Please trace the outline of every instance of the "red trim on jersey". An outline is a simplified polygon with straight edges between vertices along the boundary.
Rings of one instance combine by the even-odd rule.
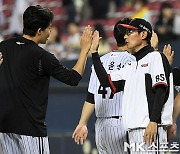
[[[160,82],[156,83],[154,86],[153,84],[153,88],[159,85],[164,85],[166,88],[166,92],[168,89],[168,84],[167,84],[163,82]]]
[[[110,74],[108,74],[108,80],[109,80],[112,91],[113,94],[115,94],[117,90],[116,87],[115,87],[113,82],[112,82]]]

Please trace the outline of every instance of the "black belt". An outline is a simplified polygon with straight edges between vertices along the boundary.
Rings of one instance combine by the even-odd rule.
[[[123,116],[112,116],[110,117],[96,117],[99,118],[103,118],[107,119],[112,118],[118,119]]]
[[[112,118],[118,119],[122,116],[111,116],[113,117],[109,117]]]

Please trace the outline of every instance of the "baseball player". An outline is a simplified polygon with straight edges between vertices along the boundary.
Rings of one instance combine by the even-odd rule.
[[[149,22],[142,19],[137,18],[132,20],[129,24],[120,24],[118,29],[126,29],[125,40],[129,49],[131,47],[133,55],[136,57],[136,61],[132,62],[131,61],[131,65],[127,65],[122,69],[109,75],[108,76],[101,63],[97,50],[99,38],[98,32],[94,33],[93,38],[93,44],[90,49],[95,70],[98,78],[100,82],[103,87],[110,87],[113,94],[121,90],[121,89],[125,80],[124,93],[122,102],[122,115],[124,127],[128,132],[129,140],[130,144],[136,143],[143,144],[143,149],[137,149],[141,151],[132,150],[134,149],[130,148],[132,153],[148,153],[148,151],[155,153],[159,148],[159,143],[163,143],[167,142],[166,126],[172,124],[173,97],[173,87],[172,76],[170,79],[170,67],[168,61],[164,55],[156,51],[152,48],[150,44],[150,40],[152,35],[152,28]],[[151,143],[156,141],[157,145]]]
[[[180,68],[174,68],[172,69],[173,75],[173,81],[175,88],[178,93],[175,98],[174,102],[173,113],[173,121],[172,125],[168,127],[168,140],[170,140],[171,136],[172,136],[176,137],[177,129],[177,125],[176,125],[178,117],[180,114],[180,92],[179,94],[180,90]],[[171,65],[172,65],[174,56],[174,52],[170,52],[170,50],[164,50],[163,52],[167,58],[170,64]]]
[[[0,120],[0,154],[49,154],[49,148],[46,125],[45,122],[46,111],[48,100],[48,91],[50,76],[51,76],[64,83],[73,86],[77,86],[83,73],[89,49],[91,45],[92,37],[91,26],[86,27],[83,33],[80,41],[81,47],[81,51],[77,62],[71,71],[64,66],[56,59],[54,55],[46,51],[42,48],[38,46],[39,42],[45,44],[50,34],[53,17],[53,13],[47,8],[38,5],[36,6],[31,6],[26,9],[23,15],[23,22],[24,26],[23,31],[23,36],[6,40],[0,43],[0,50],[3,55],[3,63],[0,68]]]
[[[174,102],[173,113],[173,121],[172,125],[168,127],[168,140],[170,140],[171,136],[176,137],[177,133],[177,123],[176,125],[177,121],[177,120],[180,114],[180,87],[179,85],[177,90],[177,88],[174,89],[176,89],[178,93],[175,98]]]
[[[79,143],[83,144],[83,141],[86,139],[88,131],[87,130],[87,123],[89,119],[95,108],[95,112],[97,118],[95,126],[95,134],[96,134],[95,138],[97,147],[99,154],[115,154],[119,153],[124,154],[124,142],[126,142],[126,132],[123,127],[122,122],[122,115],[121,108],[122,98],[123,92],[115,93],[117,94],[113,95],[110,88],[103,88],[100,84],[93,67],[92,66],[92,71],[89,84],[88,93],[86,100],[84,104],[80,120],[72,136],[74,138],[75,142],[79,144]],[[130,19],[126,18],[128,19],[121,20],[116,23],[114,27],[114,36],[117,42],[118,50],[116,51],[112,51],[108,53],[101,57],[101,60],[105,69],[109,73],[120,70],[126,65],[130,65],[131,61],[135,61],[135,57],[127,52],[127,48],[125,44],[124,35],[118,29],[118,24],[124,24],[129,23]]]
[[[178,92],[176,96],[174,101],[173,114],[173,121],[172,125],[168,127],[168,140],[170,140],[171,136],[172,136],[176,137],[177,129],[177,120],[180,114],[180,68],[174,68],[172,69],[173,73],[173,80],[174,86],[177,92]]]

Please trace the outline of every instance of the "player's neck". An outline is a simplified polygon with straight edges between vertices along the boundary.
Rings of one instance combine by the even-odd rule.
[[[149,44],[145,41],[144,40],[141,44],[135,47],[134,48],[135,53],[138,52],[140,51],[138,50],[140,50]]]
[[[119,45],[118,50],[123,51],[127,51],[127,46],[120,46]]]
[[[38,43],[38,42],[37,38],[32,36],[23,34],[23,37],[36,43],[37,45]]]

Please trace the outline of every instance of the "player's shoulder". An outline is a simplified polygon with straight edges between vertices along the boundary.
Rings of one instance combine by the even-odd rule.
[[[11,39],[7,39],[0,42],[1,47],[2,45],[6,45],[9,44],[9,45],[13,43],[14,42],[16,38],[9,38]]]
[[[163,53],[159,51],[152,51],[154,52],[150,52],[148,55],[154,59],[157,59],[162,57],[163,55]]]
[[[101,56],[101,60],[103,60],[109,58],[117,57],[122,56],[133,56],[126,51],[114,50],[112,50],[112,51],[105,54],[106,55]]]
[[[161,54],[160,51],[153,51],[148,54],[154,55],[158,55]]]
[[[154,51],[149,54],[155,58],[164,58],[162,59],[166,58],[164,54],[162,52],[158,51]]]
[[[164,54],[163,52],[158,51],[154,51],[149,54],[153,57],[150,58],[154,61],[157,61],[162,60],[163,62],[164,63],[168,65],[169,67],[169,63],[167,58]]]

